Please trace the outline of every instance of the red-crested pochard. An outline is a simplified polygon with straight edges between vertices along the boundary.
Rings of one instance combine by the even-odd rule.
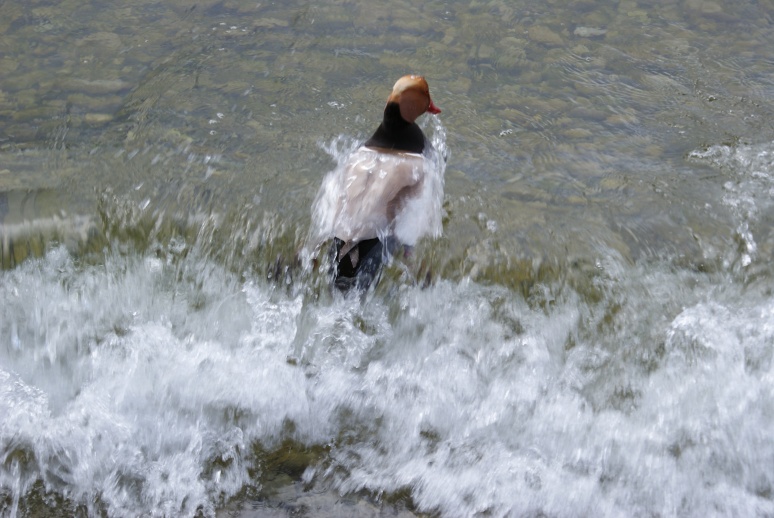
[[[400,245],[413,245],[428,226],[440,227],[440,215],[424,214],[426,207],[415,202],[427,197],[430,181],[426,180],[429,156],[433,147],[416,123],[416,119],[425,113],[437,114],[441,111],[431,100],[428,83],[421,75],[405,75],[396,82],[387,100],[382,121],[372,137],[348,157],[324,182],[315,204],[315,218],[322,233],[321,238],[334,238],[331,254],[336,287],[345,292],[353,287],[365,291],[380,273],[383,261]]]

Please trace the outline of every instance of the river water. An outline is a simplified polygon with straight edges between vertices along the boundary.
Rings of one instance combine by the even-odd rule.
[[[774,516],[774,74],[774,6],[768,1],[692,0],[339,2],[127,1],[0,2],[0,513],[4,516]],[[422,73],[442,114],[421,121],[445,160],[442,238],[422,240],[410,258],[393,261],[375,292],[362,302],[330,294],[324,273],[299,266],[296,255],[306,244],[314,195],[339,158],[374,130],[392,83],[405,73]]]

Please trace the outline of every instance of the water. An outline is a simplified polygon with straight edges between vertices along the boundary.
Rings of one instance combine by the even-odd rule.
[[[774,516],[774,270],[774,146],[772,9],[764,2],[495,2],[349,3],[150,2],[135,0],[119,7],[73,1],[0,4],[0,400],[0,514],[10,516],[645,516]],[[442,237],[421,239],[410,258],[393,261],[374,293],[363,302],[331,294],[324,275],[300,263],[311,228],[314,196],[343,153],[372,134],[392,83],[404,73],[423,73],[443,114],[421,122],[445,161]]]

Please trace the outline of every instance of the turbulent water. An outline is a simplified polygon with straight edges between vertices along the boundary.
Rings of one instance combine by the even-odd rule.
[[[558,516],[774,516],[774,107],[772,10],[765,2],[542,1],[341,3],[202,1],[195,4],[134,0],[120,7],[66,0],[0,5],[0,516]],[[434,195],[425,201],[441,219],[407,257],[395,257],[365,300],[331,291],[324,263],[305,260],[320,221],[313,209],[315,194],[345,156],[373,132],[393,81],[408,72],[424,74],[442,114],[420,120],[438,152]]]
[[[293,473],[312,494],[330,488],[343,494],[395,494],[408,489],[413,507],[450,516],[476,514],[621,515],[772,515],[774,396],[774,302],[768,257],[760,258],[748,222],[769,209],[774,188],[774,144],[734,149],[720,146],[695,153],[693,159],[732,169],[740,176],[722,201],[740,212],[741,265],[759,270],[749,277],[725,267],[708,273],[659,262],[629,266],[614,254],[567,278],[535,283],[526,298],[495,284],[441,279],[423,290],[404,275],[384,282],[367,304],[330,295],[310,281],[268,282],[260,275],[241,275],[179,240],[154,251],[109,251],[98,264],[80,261],[61,246],[2,275],[0,406],[5,513],[31,508],[30,492],[53,507],[63,497],[91,513],[176,515],[211,514],[226,500],[255,484],[269,464],[267,450],[317,448]]]

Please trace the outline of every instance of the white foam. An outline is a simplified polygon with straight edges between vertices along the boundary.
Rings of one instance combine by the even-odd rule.
[[[409,488],[418,509],[452,517],[486,512],[494,516],[535,514],[612,516],[650,514],[691,516],[772,514],[774,447],[774,304],[764,285],[753,291],[721,274],[713,276],[667,268],[604,263],[594,283],[595,297],[585,299],[565,285],[543,285],[529,301],[502,287],[442,280],[427,290],[399,286],[387,300],[323,302],[238,277],[192,251],[184,258],[169,260],[131,255],[108,256],[102,266],[77,265],[63,248],[2,275],[0,321],[0,488],[18,500],[40,478],[47,488],[99,511],[98,499],[110,515],[138,514],[188,516],[213,513],[225,499],[257,481],[249,473],[261,469],[253,455],[255,445],[270,450],[286,438],[331,449],[329,457],[303,474],[308,484],[332,484],[343,493],[366,489],[376,494]]]

